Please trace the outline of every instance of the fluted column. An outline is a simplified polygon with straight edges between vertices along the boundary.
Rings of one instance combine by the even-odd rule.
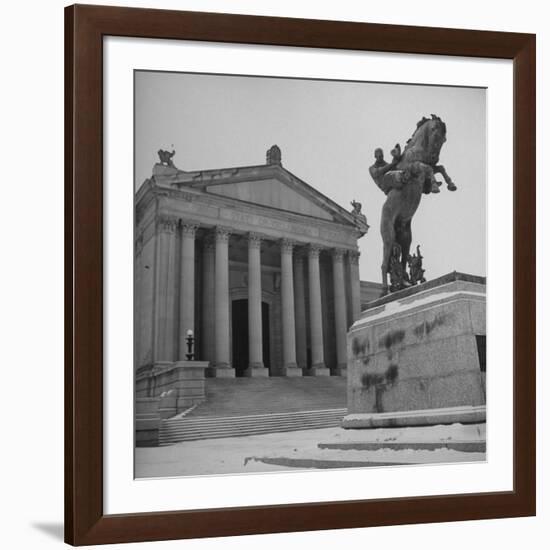
[[[298,366],[303,372],[307,367],[307,338],[306,315],[305,292],[304,269],[304,255],[301,253],[296,253],[294,260],[294,293],[296,342],[296,358]]]
[[[248,302],[249,364],[244,373],[248,377],[259,376],[268,376],[268,370],[264,368],[263,359],[262,322],[262,316],[261,299],[262,295],[261,284],[261,236],[255,233],[248,234]]]
[[[287,239],[283,239],[281,243],[281,286],[282,320],[283,352],[283,370],[282,374],[288,376],[300,376],[303,372],[297,367],[296,358],[296,343],[295,320],[294,292],[293,269],[293,249],[294,243]]]
[[[308,253],[309,283],[310,326],[311,336],[311,347],[312,365],[307,374],[314,375],[326,375],[330,374],[329,369],[326,368],[324,357],[323,334],[321,291],[319,258],[320,248],[314,245],[310,245]]]
[[[234,377],[235,373],[231,366],[230,356],[229,289],[228,244],[230,233],[229,229],[222,227],[216,227],[215,238],[216,243],[215,252],[215,362],[214,369],[210,370],[208,374],[218,377]]]
[[[162,215],[157,218],[156,228],[155,270],[154,329],[154,363],[174,361],[176,350],[175,335],[176,293],[176,235],[177,219],[170,216]]]
[[[347,365],[347,345],[346,341],[347,335],[347,321],[346,300],[344,270],[344,250],[340,249],[336,249],[332,251],[333,271],[334,297],[335,325],[337,368],[337,374],[343,375],[346,371]]]
[[[202,276],[202,328],[201,332],[202,354],[201,359],[214,363],[215,357],[215,254],[215,241],[213,235],[208,235],[203,242],[203,252],[202,263],[203,269]]]
[[[143,293],[142,284],[143,258],[142,260],[143,242],[143,231],[135,238],[134,249],[134,285],[135,290],[134,295],[135,296],[134,303],[134,344],[135,348],[134,361],[134,366],[136,369],[145,364],[143,361],[144,354],[150,349],[146,337],[142,337],[142,320],[144,313],[142,310],[142,297]]]
[[[179,321],[178,358],[181,362],[186,359],[186,338],[188,330],[195,332],[194,316],[195,310],[195,237],[198,224],[192,223],[188,223],[183,221],[181,231],[180,277],[179,310]]]
[[[348,255],[350,266],[350,277],[351,297],[353,320],[354,321],[360,318],[361,312],[360,282],[359,265],[359,258],[360,254],[359,251],[350,251]]]

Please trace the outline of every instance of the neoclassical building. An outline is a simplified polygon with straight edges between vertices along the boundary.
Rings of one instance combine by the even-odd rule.
[[[349,212],[284,168],[279,147],[273,146],[268,150],[266,163],[261,165],[187,172],[175,167],[169,154],[160,150],[161,163],[154,165],[152,176],[137,191],[135,199],[135,361],[137,370],[186,359],[186,337],[192,330],[195,340],[195,359],[209,362],[207,377],[255,376],[344,375],[347,363],[345,333],[359,315],[361,299],[357,240],[367,232],[368,226],[359,205]]]

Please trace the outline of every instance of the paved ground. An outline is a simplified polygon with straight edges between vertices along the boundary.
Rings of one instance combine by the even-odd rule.
[[[451,426],[362,430],[345,430],[341,428],[331,428],[270,434],[254,436],[184,442],[169,447],[141,448],[136,449],[136,477],[152,477],[205,475],[322,468],[372,467],[418,463],[468,462],[485,460],[485,452],[463,452],[446,448],[434,450],[423,450],[422,442],[480,442],[485,440],[485,425],[465,425],[456,424]],[[376,450],[357,450],[351,443],[376,443],[411,443],[411,448],[395,450],[384,448]],[[335,444],[345,444],[346,449],[333,448]]]

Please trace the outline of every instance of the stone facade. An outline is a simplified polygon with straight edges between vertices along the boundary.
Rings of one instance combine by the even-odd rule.
[[[189,172],[161,164],[154,165],[152,177],[145,181],[136,194],[135,275],[135,360],[137,374],[166,368],[166,364],[185,360],[185,336],[190,329],[195,335],[195,359],[207,362],[206,377],[257,376],[345,375],[347,361],[346,332],[360,312],[360,289],[357,240],[369,229],[365,221],[359,219],[282,167],[280,150],[271,148],[265,165]]]

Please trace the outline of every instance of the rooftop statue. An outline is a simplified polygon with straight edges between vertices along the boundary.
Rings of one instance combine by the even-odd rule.
[[[352,205],[352,212],[351,212],[354,216],[357,215],[357,216],[362,215],[361,211],[362,209],[362,205],[361,203],[354,200],[352,200],[350,204]]]
[[[381,224],[381,232],[383,243],[383,256],[381,268],[383,290],[386,294],[388,290],[388,274],[390,267],[390,261],[395,264],[396,244],[399,245],[399,258],[405,275],[412,240],[411,221],[420,203],[422,193],[438,193],[440,184],[435,178],[435,174],[441,174],[447,185],[448,190],[453,191],[457,189],[443,166],[438,164],[440,151],[446,140],[446,124],[437,116],[432,114],[430,119],[424,117],[417,123],[417,127],[402,153],[398,143],[392,151],[392,163],[387,163],[384,159],[383,151],[379,147],[375,151],[375,162],[369,169],[371,176],[379,188],[385,193],[387,197],[382,209]],[[406,274],[404,286],[410,285]]]
[[[171,167],[175,167],[173,162],[172,159],[173,158],[175,154],[175,149],[170,152],[165,150],[159,149],[158,154],[160,160],[160,164],[162,164]]]
[[[351,214],[355,220],[358,220],[363,223],[368,227],[367,218],[361,211],[363,205],[355,200],[352,200],[350,204],[351,204],[352,208]]]
[[[275,164],[280,166],[282,163],[282,158],[281,149],[277,145],[273,145],[266,151],[266,164],[271,165]]]

